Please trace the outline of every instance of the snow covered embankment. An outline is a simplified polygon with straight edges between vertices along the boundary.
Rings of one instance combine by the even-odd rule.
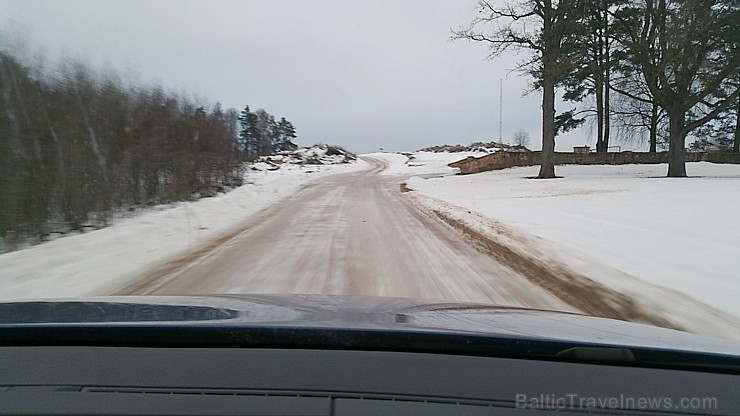
[[[471,156],[480,157],[489,153],[483,152],[456,152],[452,153],[442,152],[389,153],[385,152],[379,152],[362,155],[365,156],[380,159],[387,163],[387,168],[381,172],[382,175],[397,176],[405,175],[434,176],[438,176],[449,175],[457,173],[459,169],[447,167],[449,163]]]
[[[510,169],[482,174],[428,179],[411,178],[406,185],[414,191],[408,195],[419,205],[462,223],[524,256],[555,268],[565,268],[593,283],[629,297],[640,310],[649,312],[689,331],[728,338],[740,339],[740,304],[736,301],[740,293],[740,223],[736,219],[737,208],[740,204],[740,166],[693,163],[688,166],[689,174],[699,177],[683,179],[665,179],[666,165],[583,166],[560,166],[557,173],[565,178],[552,180],[530,180],[525,178],[536,175],[537,167]]]
[[[269,171],[260,165],[246,174],[246,184],[228,193],[192,202],[182,203],[151,210],[133,218],[123,219],[106,228],[83,234],[62,238],[23,250],[0,255],[0,300],[73,297],[106,295],[127,284],[152,266],[227,234],[258,212],[297,192],[301,187],[321,177],[333,174],[360,170],[368,167],[366,162],[359,160],[355,163],[336,165],[302,165],[286,164],[274,171]]]

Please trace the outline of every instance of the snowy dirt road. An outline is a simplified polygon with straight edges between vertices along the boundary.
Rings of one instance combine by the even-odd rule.
[[[114,293],[118,295],[147,294],[287,293],[395,296],[482,302],[504,305],[572,311],[577,310],[546,290],[474,248],[448,226],[414,208],[401,195],[398,178],[378,174],[387,166],[379,159],[365,158],[371,167],[363,171],[333,175],[313,183],[286,200],[254,217],[251,221],[229,235],[158,267]]]

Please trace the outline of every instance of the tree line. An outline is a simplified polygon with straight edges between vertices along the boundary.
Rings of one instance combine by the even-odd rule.
[[[248,160],[253,160],[257,157],[272,154],[276,152],[295,150],[297,146],[293,141],[296,137],[296,130],[292,123],[283,117],[277,122],[274,116],[262,109],[252,112],[247,104],[238,117],[240,128],[238,139],[238,145],[240,150]]]
[[[283,118],[275,124],[273,117],[263,110],[241,114],[235,109],[223,109],[219,103],[209,108],[184,97],[167,92],[160,86],[125,85],[115,73],[96,73],[80,63],[65,63],[52,73],[24,64],[9,54],[0,51],[0,252],[30,242],[42,240],[53,233],[105,226],[117,214],[143,207],[210,196],[242,184],[243,163],[247,158],[274,149],[294,146],[295,128]],[[269,134],[271,148],[254,145]]]
[[[538,178],[555,178],[553,158],[556,134],[578,127],[589,118],[596,124],[596,151],[607,152],[614,131],[624,139],[646,139],[649,143],[649,152],[656,152],[661,145],[669,148],[669,177],[685,177],[685,143],[688,135],[699,136],[698,149],[706,137],[714,137],[718,143],[733,143],[732,150],[739,152],[740,104],[740,4],[737,0],[504,0],[500,1],[478,0],[478,16],[468,25],[453,32],[452,38],[486,43],[492,59],[509,50],[528,51],[528,58],[518,67],[533,78],[535,87],[542,91],[542,163]],[[564,100],[579,103],[579,108],[556,114],[555,99],[558,88]]]

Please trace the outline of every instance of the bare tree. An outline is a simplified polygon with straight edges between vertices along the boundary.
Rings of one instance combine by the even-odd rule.
[[[269,114],[266,110],[260,108],[255,112],[256,116],[256,127],[259,134],[257,141],[258,149],[256,154],[260,156],[274,153],[273,144],[273,133],[276,123],[273,115]]]
[[[612,110],[617,130],[621,141],[634,143],[645,137],[646,132],[650,153],[657,152],[658,143],[662,136],[667,136],[668,126],[666,112],[655,100],[639,68],[624,59],[620,64],[609,88],[618,93],[613,97]]]
[[[115,212],[138,207],[194,198],[215,193],[240,184],[242,167],[236,141],[236,110],[223,111],[218,104],[211,113],[204,107],[165,92],[160,88],[124,87],[116,74],[100,74],[79,63],[66,64],[50,75],[22,64],[12,56],[0,51],[0,252],[28,243],[41,241],[51,233],[105,226]]]
[[[467,26],[453,32],[452,39],[464,39],[488,44],[490,52],[489,58],[494,59],[510,49],[529,52],[531,57],[519,67],[534,77],[543,94],[542,107],[542,159],[538,178],[555,178],[554,161],[555,136],[558,130],[555,118],[555,89],[575,66],[573,53],[576,45],[575,34],[580,30],[579,21],[582,8],[578,7],[577,0],[517,0],[505,1],[500,4],[485,0],[479,0],[477,8],[480,15]]]
[[[519,130],[514,133],[513,138],[513,144],[516,145],[526,147],[529,145],[530,141],[530,136],[528,132],[524,130]]]

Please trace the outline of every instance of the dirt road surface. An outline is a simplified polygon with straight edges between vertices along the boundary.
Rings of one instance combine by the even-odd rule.
[[[321,179],[242,225],[232,234],[151,271],[116,294],[156,294],[179,295],[230,293],[286,293],[394,296],[481,302],[504,305],[572,311],[576,310],[544,289],[466,243],[458,233],[437,219],[429,217],[410,205],[401,195],[400,186],[401,178],[378,175],[386,167],[381,160],[366,158],[371,167],[363,171],[334,175]]]

